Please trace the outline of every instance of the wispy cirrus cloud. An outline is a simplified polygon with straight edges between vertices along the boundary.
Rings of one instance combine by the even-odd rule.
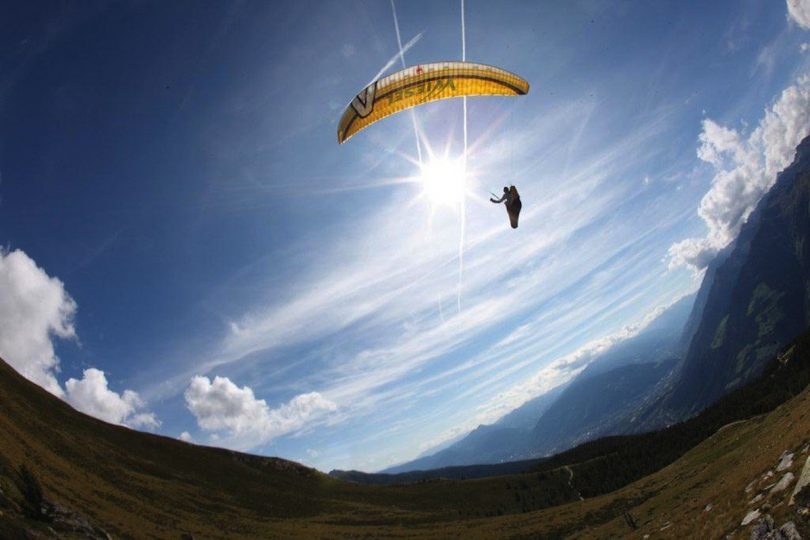
[[[636,131],[584,158],[577,158],[568,138],[554,141],[551,132],[581,132],[593,112],[574,106],[535,123],[526,145],[517,143],[512,153],[475,153],[475,171],[484,179],[511,158],[523,165],[536,160],[533,149],[539,139],[561,169],[547,171],[560,176],[553,190],[528,176],[520,191],[528,203],[519,231],[508,229],[502,209],[483,202],[469,211],[461,312],[456,309],[457,217],[450,213],[435,213],[424,203],[396,199],[334,234],[332,249],[320,254],[281,299],[259,303],[242,316],[232,319],[216,354],[175,378],[179,386],[195,375],[268,373],[251,391],[268,411],[284,406],[290,398],[268,400],[280,390],[297,395],[315,393],[337,406],[310,420],[327,427],[370,416],[381,426],[371,438],[415,428],[409,420],[397,417],[421,400],[437,398],[463,404],[471,399],[490,403],[485,413],[468,406],[464,423],[492,418],[496,411],[506,412],[544,390],[544,384],[527,385],[522,391],[507,392],[519,380],[536,375],[544,365],[569,354],[612,325],[615,318],[655,287],[656,274],[602,294],[611,277],[644,270],[661,256],[653,233],[677,225],[682,213],[663,220],[651,213],[644,218],[658,224],[639,236],[632,223],[620,226],[609,219],[620,207],[638,205],[646,194],[638,189],[641,181],[616,181],[638,165],[627,157],[641,145],[649,144],[666,131],[667,114],[656,114]],[[283,382],[291,374],[272,376],[292,348],[302,348],[307,371],[293,383]],[[273,439],[256,436],[238,437],[220,438],[216,444],[259,445]],[[556,384],[577,371],[558,369],[545,383]],[[531,340],[509,335],[513,326],[521,327]],[[521,236],[525,226],[532,236]]]

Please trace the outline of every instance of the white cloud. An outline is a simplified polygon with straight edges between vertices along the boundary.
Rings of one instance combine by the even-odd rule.
[[[216,432],[224,432],[226,436],[225,445],[241,448],[252,448],[268,442],[276,437],[302,429],[307,423],[337,409],[336,404],[315,392],[299,395],[277,408],[271,410],[265,401],[255,397],[252,389],[247,386],[239,387],[226,377],[215,377],[213,382],[207,377],[195,376],[185,392],[185,399],[188,408],[196,418],[199,426],[204,430]]]
[[[51,340],[52,336],[67,339],[76,337],[73,321],[77,305],[65,290],[64,285],[59,279],[49,276],[24,251],[16,250],[8,253],[0,248],[0,339],[0,356],[24,376],[57,396],[62,396],[63,392],[55,376],[59,369],[59,363]]]
[[[66,400],[77,409],[104,421],[136,428],[157,428],[160,424],[153,413],[145,412],[137,412],[145,406],[136,391],[126,390],[121,394],[116,393],[108,388],[108,382],[104,372],[95,368],[85,369],[81,380],[71,378],[66,383]]]
[[[803,76],[793,85],[785,89],[771,108],[766,111],[757,128],[746,138],[743,132],[723,126],[710,119],[703,120],[703,128],[699,138],[701,144],[697,152],[699,158],[713,166],[716,170],[710,188],[701,201],[697,212],[709,228],[706,237],[686,239],[671,246],[669,250],[669,267],[688,266],[698,270],[704,268],[718,252],[736,238],[740,229],[762,197],[774,183],[778,173],[791,163],[796,147],[807,134],[810,127],[810,77]]]
[[[178,437],[179,440],[190,443],[194,442],[194,439],[188,431],[183,431]]]
[[[810,29],[810,0],[787,0],[787,5],[789,17],[799,25],[806,29]]]
[[[94,368],[85,370],[83,380],[68,379],[65,392],[55,376],[59,371],[59,360],[55,353],[52,338],[76,339],[74,321],[77,305],[67,292],[59,279],[51,277],[20,249],[7,253],[0,248],[0,347],[0,356],[25,377],[72,404],[75,408],[106,421],[138,428],[155,428],[160,425],[153,413],[139,411],[144,404],[136,392],[129,390],[120,395],[108,389],[104,372]]]

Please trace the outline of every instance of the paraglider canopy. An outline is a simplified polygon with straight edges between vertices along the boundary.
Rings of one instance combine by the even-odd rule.
[[[344,112],[338,126],[337,138],[340,145],[358,132],[379,120],[395,113],[421,104],[444,99],[468,96],[511,96],[528,94],[529,82],[514,74],[499,68],[482,64],[463,62],[440,62],[410,67],[387,76],[371,83],[353,99]]]

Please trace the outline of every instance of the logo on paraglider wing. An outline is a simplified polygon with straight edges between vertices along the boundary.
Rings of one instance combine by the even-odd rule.
[[[376,82],[367,87],[353,99],[351,105],[352,107],[360,118],[366,118],[373,110],[376,91]]]
[[[415,73],[418,75],[422,74],[424,70],[423,70],[421,66],[417,66]]]
[[[391,105],[404,99],[413,97],[418,99],[420,102],[424,102],[445,91],[456,91],[456,86],[453,77],[445,77],[433,80],[429,79],[411,84],[405,87],[396,90],[390,93],[385,93],[379,97],[388,99],[387,105]]]

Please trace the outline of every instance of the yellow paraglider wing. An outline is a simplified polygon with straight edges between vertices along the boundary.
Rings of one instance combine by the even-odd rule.
[[[395,113],[421,104],[439,100],[465,96],[520,95],[528,94],[529,83],[513,73],[491,66],[465,62],[441,62],[414,66],[397,72],[371,83],[356,96],[343,113],[338,128],[338,140],[341,144],[358,132],[379,120]]]

